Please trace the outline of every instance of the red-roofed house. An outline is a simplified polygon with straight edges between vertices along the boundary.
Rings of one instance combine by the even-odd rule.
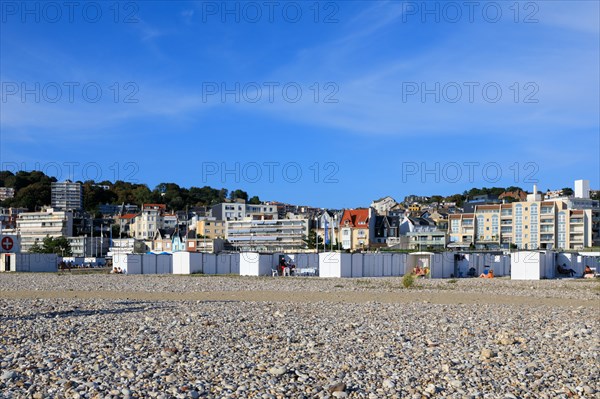
[[[362,209],[351,209],[345,210],[339,224],[340,235],[341,235],[340,239],[343,249],[357,250],[368,249],[371,243],[375,228],[375,211],[371,208],[366,208]]]

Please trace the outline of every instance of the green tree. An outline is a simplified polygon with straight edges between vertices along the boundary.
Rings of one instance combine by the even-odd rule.
[[[29,252],[34,253],[56,254],[63,256],[72,256],[72,250],[70,245],[66,237],[53,237],[47,236],[43,239],[41,247],[36,241],[33,246],[29,250]]]
[[[250,198],[248,202],[249,204],[253,204],[256,205],[261,204],[261,202],[258,196],[254,196]]]
[[[233,200],[242,199],[246,201],[248,200],[248,195],[245,191],[238,189],[233,191],[230,194],[230,199]]]
[[[568,188],[562,188],[561,193],[562,191],[562,195],[567,196],[572,196],[574,193],[573,189],[566,187]]]
[[[306,248],[310,249],[314,249],[316,248],[315,243],[318,242],[319,248],[323,248],[323,239],[321,236],[317,236],[316,231],[314,230],[310,230],[307,239],[306,236],[303,240],[306,246]]]

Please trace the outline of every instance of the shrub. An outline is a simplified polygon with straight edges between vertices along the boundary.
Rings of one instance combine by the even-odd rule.
[[[411,273],[407,274],[405,274],[402,279],[402,283],[405,288],[409,288],[413,286],[415,278],[413,274]]]

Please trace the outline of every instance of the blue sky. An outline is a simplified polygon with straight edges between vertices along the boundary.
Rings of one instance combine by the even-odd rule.
[[[2,86],[0,105],[0,164],[9,171],[41,169],[60,178],[126,180],[154,186],[161,182],[174,182],[186,187],[207,185],[244,190],[261,198],[331,208],[367,206],[372,200],[389,194],[400,201],[406,194],[447,195],[478,187],[517,185],[529,190],[536,181],[541,190],[572,187],[574,179],[589,179],[594,190],[600,188],[600,14],[598,1],[585,1],[493,2],[480,2],[472,10],[463,2],[342,1],[334,2],[83,2],[71,9],[62,2],[1,2],[0,75]]]

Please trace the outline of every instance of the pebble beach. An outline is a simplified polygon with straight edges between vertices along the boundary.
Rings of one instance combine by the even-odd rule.
[[[579,279],[524,281],[501,279],[417,280],[412,288],[404,288],[401,278],[329,279],[290,277],[188,276],[140,276],[66,273],[0,274],[0,398],[442,398],[600,398],[600,281]]]

